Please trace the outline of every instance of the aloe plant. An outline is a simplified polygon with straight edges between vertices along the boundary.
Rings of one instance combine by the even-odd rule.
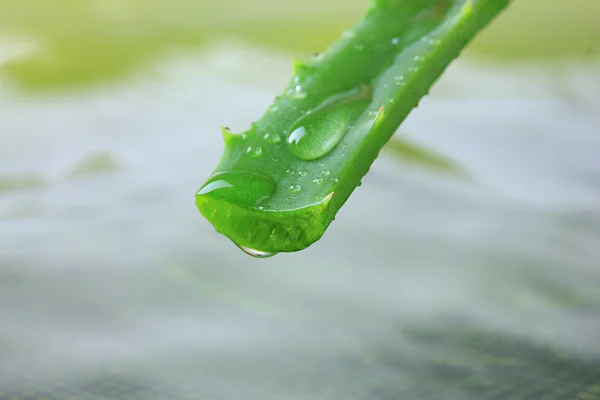
[[[223,127],[225,146],[222,158],[211,176],[196,194],[196,203],[199,210],[217,229],[249,254],[260,257],[302,250],[319,240],[385,145],[405,118],[472,38],[507,6],[510,0],[372,0],[363,19],[323,53],[316,55],[307,63],[295,62],[293,78],[283,93],[246,132],[235,134]]]

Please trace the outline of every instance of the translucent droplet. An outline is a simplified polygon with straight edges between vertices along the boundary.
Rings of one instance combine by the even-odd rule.
[[[301,86],[302,85],[295,85],[289,92],[292,98],[301,99],[306,97],[306,94]]]
[[[238,246],[242,251],[251,256],[257,258],[266,258],[274,256],[279,253],[261,251],[242,246]]]
[[[280,142],[281,141],[281,137],[278,133],[270,132],[271,133],[266,133],[263,138],[264,138],[265,141],[270,144],[275,144]]]
[[[336,183],[340,180],[338,178],[334,178],[333,181],[335,183]]]
[[[296,121],[292,126],[288,138],[288,148],[293,155],[303,160],[314,160],[324,156],[334,149],[348,131],[348,126],[358,119],[369,105],[372,98],[372,89],[365,86],[328,98],[310,113],[307,113]]]
[[[300,185],[296,184],[289,186],[289,191],[294,194],[297,193],[299,193],[302,189]]]
[[[259,174],[240,172],[222,172],[213,175],[196,194],[197,202],[204,198],[217,199],[239,204],[254,206],[271,197],[275,190],[276,186],[274,181],[269,178]]]
[[[273,158],[272,156],[272,161],[277,162],[279,162],[279,158],[275,156]]]
[[[425,36],[424,38],[423,36],[423,40],[430,44],[435,45],[437,45],[436,46],[441,44],[441,40],[433,38],[429,36]]]
[[[330,171],[329,170],[325,170],[321,172],[321,175],[324,176],[328,176],[330,175]]]
[[[391,40],[392,45],[397,45],[399,42],[399,38],[395,37]]]
[[[422,59],[422,57],[418,55],[417,54],[414,58],[414,61],[420,62]]]
[[[300,171],[299,170],[298,175],[303,176],[303,177],[308,175],[308,172],[306,171]]]
[[[247,149],[247,154],[248,154],[252,157],[256,158],[261,156],[262,154],[262,148],[259,146],[249,146]]]
[[[319,185],[323,183],[323,178],[319,177],[313,180],[313,182],[315,185]]]

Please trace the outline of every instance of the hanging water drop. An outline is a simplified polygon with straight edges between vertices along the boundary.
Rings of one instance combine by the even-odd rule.
[[[242,246],[238,246],[242,251],[251,256],[257,258],[266,258],[274,256],[279,253],[271,252],[261,251]]]
[[[348,126],[353,124],[357,120],[370,104],[372,97],[372,91],[370,87],[363,86],[341,94],[330,97],[315,109],[298,119],[291,127],[287,142],[289,151],[299,159],[308,161],[320,158],[332,151],[348,131]]]
[[[323,178],[319,177],[313,180],[313,182],[315,185],[319,185],[323,183]]]

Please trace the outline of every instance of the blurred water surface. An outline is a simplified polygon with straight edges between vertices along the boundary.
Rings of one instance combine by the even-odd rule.
[[[223,13],[224,3],[146,2],[80,3],[61,1],[70,18],[55,8],[0,1],[0,20],[5,28],[0,47],[0,400],[306,399],[358,400],[387,399],[600,399],[600,68],[583,47],[569,50],[585,57],[522,62],[480,61],[478,46],[495,43],[499,53],[519,46],[499,45],[491,32],[449,70],[398,132],[462,164],[473,179],[466,180],[425,170],[384,152],[321,241],[302,252],[257,261],[243,254],[198,215],[192,195],[218,162],[222,148],[219,125],[242,131],[261,114],[287,82],[291,70],[289,49],[304,50],[320,44],[315,33],[299,45],[262,41],[259,29],[251,41],[217,33],[227,31],[227,15],[239,24],[283,18],[286,8],[274,2],[253,8],[246,2],[230,2],[231,14]],[[359,2],[352,2],[336,23],[326,24],[339,9],[330,2],[320,7],[324,38],[361,13]],[[316,3],[287,10],[299,37],[311,30],[297,20],[317,17],[308,10]],[[583,24],[575,29],[586,41],[596,28]],[[498,24],[519,20],[523,14],[512,10]],[[523,1],[514,7],[525,12],[536,0]],[[557,2],[553,13],[562,13],[564,2]],[[584,12],[574,6],[576,22]],[[600,10],[589,5],[588,15]]]

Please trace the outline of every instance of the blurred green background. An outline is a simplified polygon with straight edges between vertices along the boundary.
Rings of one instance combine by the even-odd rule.
[[[319,242],[304,251],[263,260],[251,259],[214,231],[194,207],[194,193],[215,167],[223,148],[219,127],[224,124],[239,132],[260,116],[291,77],[291,61],[321,50],[363,15],[366,0],[245,1],[185,0],[0,0],[0,400],[600,400],[600,105],[600,0],[516,0],[453,64],[405,122]],[[440,173],[458,165],[468,173],[469,179]],[[412,147],[395,140],[407,136],[420,146]]]
[[[110,78],[128,73],[167,51],[200,46],[208,40],[225,36],[240,39],[271,48],[292,52],[300,57],[322,50],[360,17],[366,8],[363,0],[349,0],[342,2],[311,0],[300,2],[269,0],[247,1],[191,0],[22,0],[18,1],[2,0],[0,4],[0,37],[16,37],[42,46],[40,51],[29,57],[2,66],[2,71],[27,87],[49,87]],[[597,58],[600,38],[600,3],[596,0],[515,0],[508,10],[470,46],[469,51],[480,56],[517,60],[560,57]]]

